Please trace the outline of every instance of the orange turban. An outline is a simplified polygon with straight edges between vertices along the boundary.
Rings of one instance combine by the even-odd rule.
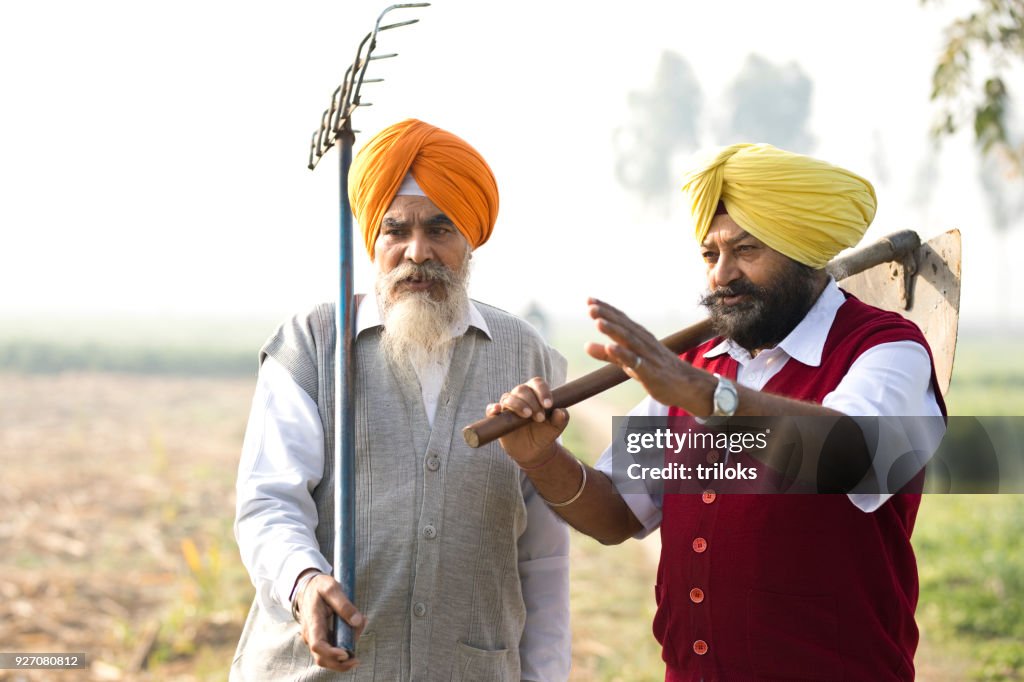
[[[408,119],[385,129],[366,142],[355,158],[350,170],[348,189],[353,214],[363,233],[366,248],[372,259],[382,220],[405,177],[410,172],[424,193],[448,216],[474,249],[487,241],[491,234],[497,217],[499,202],[497,184],[491,169],[479,153],[464,140],[446,131],[416,119]]]

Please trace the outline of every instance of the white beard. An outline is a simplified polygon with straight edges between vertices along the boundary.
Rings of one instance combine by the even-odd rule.
[[[424,367],[431,362],[445,362],[454,343],[453,328],[467,313],[469,304],[468,291],[469,260],[468,255],[459,271],[453,271],[439,264],[429,262],[420,266],[405,262],[386,274],[377,274],[376,294],[384,325],[381,348],[392,367],[403,371],[410,366]],[[399,283],[415,275],[432,279],[445,289],[440,301],[432,298],[430,291],[402,292],[397,290]]]

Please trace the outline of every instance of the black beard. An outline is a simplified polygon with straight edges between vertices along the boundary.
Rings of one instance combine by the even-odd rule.
[[[775,346],[785,338],[801,321],[815,302],[815,270],[791,259],[775,284],[769,287],[758,287],[746,279],[738,280],[708,293],[701,298],[700,303],[707,308],[715,333],[720,336],[731,339],[750,352]],[[724,296],[748,295],[749,299],[735,305],[727,306],[721,301]]]

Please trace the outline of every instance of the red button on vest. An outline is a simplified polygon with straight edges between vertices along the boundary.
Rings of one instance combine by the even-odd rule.
[[[696,640],[693,644],[693,651],[698,655],[703,655],[707,653],[709,647],[707,643],[703,640]]]
[[[693,550],[697,553],[703,553],[707,548],[707,541],[702,537],[698,537],[693,540],[692,545]]]
[[[716,498],[716,493],[712,490],[706,490],[702,495],[702,500],[705,504],[709,504],[713,503]]]
[[[692,588],[689,594],[691,601],[695,603],[701,603],[704,599],[704,592],[699,588]]]
[[[719,453],[715,450],[709,450],[706,456],[706,460],[709,464],[713,464],[719,462]]]

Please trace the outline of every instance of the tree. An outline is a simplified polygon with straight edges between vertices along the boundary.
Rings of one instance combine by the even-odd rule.
[[[945,31],[945,43],[933,73],[931,99],[941,104],[939,119],[932,133],[938,138],[952,134],[967,124],[973,125],[976,141],[984,157],[996,156],[1019,178],[1024,167],[1024,144],[1014,138],[1010,116],[1011,92],[1006,83],[1006,75],[1024,62],[1024,0],[978,0],[979,6],[974,12],[953,22]],[[979,87],[974,77],[980,72],[985,74]],[[923,4],[934,3],[938,0],[921,0]]]
[[[768,143],[794,152],[805,153],[812,151],[815,141],[806,128],[810,113],[813,84],[811,80],[798,64],[777,65],[756,54],[750,54],[726,94],[733,113],[719,134],[725,143],[745,142]]]
[[[629,103],[632,114],[631,122],[618,129],[615,135],[617,157],[615,171],[617,179],[624,187],[639,194],[645,201],[666,206],[673,187],[680,182],[671,163],[677,155],[693,151],[697,142],[697,124],[702,103],[701,88],[689,63],[681,56],[670,51],[663,51],[660,58],[651,90],[629,92]]]

